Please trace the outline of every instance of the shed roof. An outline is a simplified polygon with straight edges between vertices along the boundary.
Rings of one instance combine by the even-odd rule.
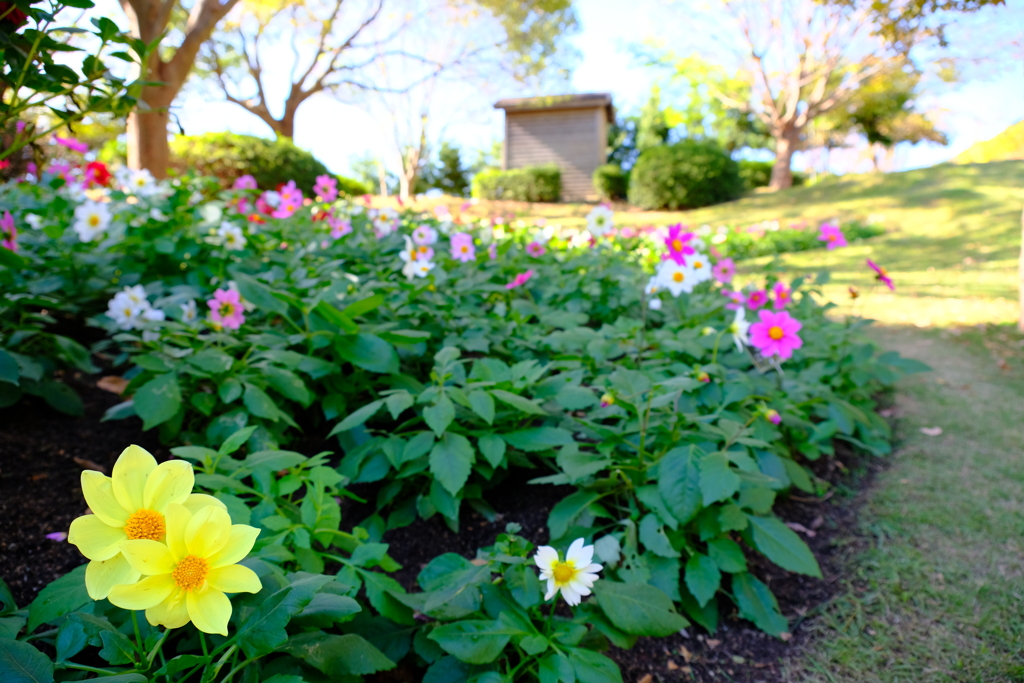
[[[494,108],[506,110],[507,113],[547,110],[604,108],[609,122],[614,122],[614,112],[611,93],[585,93],[579,94],[552,95],[526,98],[517,98],[503,99],[494,104]]]

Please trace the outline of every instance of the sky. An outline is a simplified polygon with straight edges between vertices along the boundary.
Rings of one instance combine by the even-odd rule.
[[[952,52],[963,59],[960,83],[927,93],[921,103],[927,108],[937,108],[940,127],[950,135],[948,147],[932,143],[899,146],[893,171],[917,168],[948,160],[974,143],[990,138],[1024,117],[1024,47],[1008,48],[1009,42],[1024,35],[1024,0],[1008,0],[1006,5],[957,19],[948,32]],[[568,83],[556,87],[565,92],[610,92],[620,113],[634,112],[647,98],[651,88],[662,74],[636,64],[630,48],[646,40],[660,41],[681,53],[708,50],[710,37],[692,23],[692,16],[714,17],[712,5],[698,6],[699,0],[578,0],[576,4],[580,29],[568,42],[580,55]],[[335,173],[348,174],[352,158],[367,154],[380,155],[386,152],[385,137],[376,117],[359,105],[341,103],[328,96],[316,96],[302,105],[297,116],[295,144],[309,150]],[[480,149],[502,136],[502,112],[491,108],[493,99],[523,94],[486,89],[453,89],[451,97],[439,97],[434,118],[443,126],[443,135],[466,149]],[[235,105],[217,101],[213,93],[190,89],[181,96],[175,108],[180,125],[189,134],[228,130],[270,137],[271,131],[262,121]],[[866,163],[856,151],[833,154],[834,172],[867,171]],[[933,53],[918,56],[925,61],[938,56]],[[799,169],[806,160],[797,158],[794,165]]]

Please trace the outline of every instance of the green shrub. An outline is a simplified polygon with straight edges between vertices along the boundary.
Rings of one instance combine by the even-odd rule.
[[[622,200],[626,198],[629,178],[629,174],[616,164],[605,164],[596,168],[592,176],[594,186],[601,198],[607,200]]]
[[[670,146],[654,147],[643,152],[631,172],[629,191],[629,202],[644,209],[685,209],[702,207],[732,200],[740,196],[744,188],[737,163],[733,160],[713,142],[685,140]]]
[[[307,194],[311,194],[318,175],[334,175],[310,153],[296,146],[288,139],[271,140],[254,136],[229,133],[211,133],[198,136],[176,136],[171,144],[172,167],[180,173],[186,170],[218,178],[225,186],[232,184],[237,178],[247,174],[254,176],[260,188],[275,188],[291,180]],[[339,192],[351,195],[367,194],[369,190],[358,181],[336,175]]]
[[[541,166],[527,167],[518,169],[483,171],[474,176],[472,183],[472,196],[480,199],[534,202],[558,202],[561,195],[561,172],[557,166],[550,164]]]
[[[774,162],[768,161],[741,160],[738,162],[740,175],[743,180],[747,190],[752,190],[756,188],[769,186]],[[804,186],[807,180],[806,173],[792,172],[793,186]]]

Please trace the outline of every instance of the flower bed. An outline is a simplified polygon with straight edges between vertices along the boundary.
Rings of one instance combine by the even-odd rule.
[[[790,628],[770,590],[750,567],[768,561],[789,572],[821,576],[814,554],[772,509],[792,491],[823,492],[808,464],[830,457],[838,440],[878,456],[888,452],[888,425],[875,413],[875,393],[920,366],[864,342],[861,321],[830,322],[812,281],[767,279],[732,293],[730,261],[709,259],[698,237],[677,226],[667,232],[609,239],[610,215],[595,212],[587,232],[476,226],[447,213],[425,216],[337,200],[329,178],[320,180],[313,200],[291,185],[262,193],[247,177],[227,192],[200,178],[159,185],[144,174],[119,174],[114,190],[80,169],[64,169],[0,190],[11,224],[0,277],[10,295],[0,315],[0,402],[11,405],[27,392],[74,413],[75,395],[52,372],[61,365],[91,373],[95,355],[124,371],[126,401],[108,410],[107,419],[141,418],[179,458],[158,468],[147,454],[129,449],[107,480],[91,474],[82,480],[94,516],[73,524],[70,538],[92,562],[48,587],[29,607],[27,625],[10,620],[6,646],[46,667],[24,635],[55,644],[58,666],[93,672],[96,650],[113,670],[176,680],[195,670],[210,679],[362,676],[406,662],[430,680],[620,680],[614,664],[598,652],[609,644],[629,648],[639,636],[666,636],[691,623],[714,633],[722,610],[731,608],[769,634],[785,639]],[[419,572],[415,592],[387,575],[399,569],[382,540],[386,532],[437,516],[456,532],[469,512],[495,519],[488,497],[529,470],[531,486],[566,487],[547,517],[547,539],[523,537],[513,525],[471,559],[442,553]],[[341,501],[358,484],[375,486],[366,519],[343,521]],[[107,332],[91,349],[54,328],[84,321]],[[312,457],[285,449],[301,437],[316,444]],[[228,554],[214,539],[249,538]],[[1,619],[21,619],[6,598]]]

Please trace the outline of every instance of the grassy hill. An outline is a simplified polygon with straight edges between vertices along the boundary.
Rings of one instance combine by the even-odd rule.
[[[951,161],[957,164],[980,163],[1008,160],[1024,160],[1024,121],[1020,121],[993,138],[989,140],[977,143],[966,150]]]

